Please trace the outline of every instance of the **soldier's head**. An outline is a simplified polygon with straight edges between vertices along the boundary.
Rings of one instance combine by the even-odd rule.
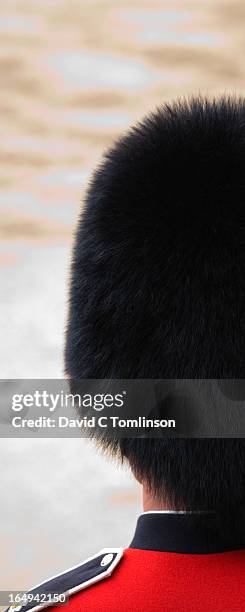
[[[226,99],[212,101],[196,99],[163,106],[135,126],[109,150],[93,176],[77,229],[73,258],[70,306],[65,355],[66,371],[70,378],[245,378],[245,100]],[[160,499],[168,499],[177,507],[192,509],[236,510],[245,508],[245,443],[239,439],[144,439],[117,440],[112,449],[117,455],[127,459],[140,480]]]

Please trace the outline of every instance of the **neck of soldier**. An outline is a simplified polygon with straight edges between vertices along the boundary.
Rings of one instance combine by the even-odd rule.
[[[176,511],[176,507],[175,509],[168,501],[166,497],[166,499],[162,498],[158,498],[156,494],[152,492],[146,484],[142,484],[143,504],[143,508],[144,512],[157,511]]]

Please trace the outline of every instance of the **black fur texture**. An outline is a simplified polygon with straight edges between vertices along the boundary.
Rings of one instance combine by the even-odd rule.
[[[69,317],[66,337],[65,366],[69,378],[245,378],[245,103],[243,99],[224,98],[210,101],[199,98],[161,107],[134,127],[109,150],[93,176],[77,229],[73,254]],[[158,493],[174,499],[176,504],[195,509],[245,506],[245,447],[244,440],[125,440],[113,445],[113,449],[129,460],[133,467]]]

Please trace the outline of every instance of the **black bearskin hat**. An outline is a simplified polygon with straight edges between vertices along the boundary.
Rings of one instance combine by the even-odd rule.
[[[77,229],[73,255],[69,318],[66,340],[65,364],[68,377],[97,378],[243,377],[245,373],[245,151],[245,104],[243,100],[224,99],[213,101],[194,99],[189,102],[163,106],[134,127],[109,150],[93,176]]]
[[[245,103],[243,99],[223,98],[210,101],[198,98],[162,106],[135,126],[110,149],[93,175],[77,228],[72,261],[69,314],[66,338],[65,367],[69,378],[125,379],[134,378],[245,378]],[[187,439],[157,440],[130,439],[114,441],[111,450],[128,459],[134,471],[160,495],[167,497],[177,506],[193,509],[215,509],[223,515],[236,517],[237,523],[242,524],[240,513],[245,511],[245,443],[239,439]]]

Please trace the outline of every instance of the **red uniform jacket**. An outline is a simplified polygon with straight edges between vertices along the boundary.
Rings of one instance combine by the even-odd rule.
[[[245,611],[245,543],[237,540],[232,533],[219,534],[212,528],[213,514],[161,513],[144,513],[139,517],[134,537],[129,549],[106,549],[86,562],[35,588],[32,592],[69,592],[68,604],[56,607],[53,612],[110,612],[241,612]],[[22,612],[41,609],[46,606],[37,602],[24,606]]]

